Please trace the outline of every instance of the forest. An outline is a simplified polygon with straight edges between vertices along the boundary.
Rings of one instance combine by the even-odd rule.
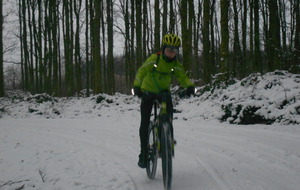
[[[20,43],[20,63],[8,63],[18,65],[20,76],[17,87],[33,94],[46,93],[56,96],[71,96],[83,94],[90,97],[90,93],[102,93],[113,94],[117,92],[128,93],[132,87],[136,71],[150,54],[161,51],[161,37],[168,33],[174,33],[180,35],[182,42],[179,58],[189,76],[198,85],[210,84],[216,76],[223,81],[227,81],[233,78],[243,79],[253,73],[265,73],[277,70],[284,70],[294,73],[300,73],[300,0],[151,0],[78,0],[74,1],[66,0],[15,0],[18,18],[18,39]],[[0,39],[0,96],[5,96],[6,83],[5,66],[3,45],[3,29],[5,25],[3,13],[3,0],[1,0]]]

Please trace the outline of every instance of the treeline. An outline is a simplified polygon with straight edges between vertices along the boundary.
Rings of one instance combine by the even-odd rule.
[[[119,90],[115,88],[121,79],[126,89],[130,89],[137,69],[151,53],[160,51],[161,37],[168,32],[179,34],[182,38],[182,48],[180,59],[191,77],[208,83],[212,80],[212,76],[222,72],[225,80],[233,77],[242,78],[253,72],[258,72],[262,73],[279,69],[283,69],[296,73],[300,73],[300,0],[172,0],[76,0],[17,0],[19,9],[20,40],[21,45],[22,84],[24,89],[34,93],[46,92],[58,96],[69,96],[80,93],[83,89],[92,89],[96,94],[101,92],[112,94]],[[116,69],[116,55],[122,66]],[[116,51],[116,43],[119,47]],[[90,91],[86,90],[88,96]]]
[[[279,69],[284,69],[293,72],[299,72],[300,51],[299,46],[300,29],[299,0],[289,0],[291,1],[282,0],[220,0],[220,4],[216,5],[217,1],[203,0],[203,7],[202,33],[203,41],[203,78],[206,83],[210,82],[212,74],[219,73],[223,73],[225,80],[231,77],[243,78],[253,72],[258,72],[262,73]]]
[[[105,91],[109,93],[114,93],[114,73],[112,53],[113,42],[112,1],[108,1],[104,8],[104,1],[80,0],[73,1],[65,0],[18,0],[19,11],[22,73],[22,82],[24,89],[34,93],[45,92],[57,95],[65,95],[70,96],[80,92],[84,88],[88,89],[93,88],[96,93]],[[81,41],[85,38],[87,40]]]

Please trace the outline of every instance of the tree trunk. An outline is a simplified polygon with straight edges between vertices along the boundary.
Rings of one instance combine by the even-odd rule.
[[[46,74],[45,91],[50,94],[52,90],[53,85],[51,80],[53,72],[53,47],[52,28],[52,13],[51,9],[52,3],[49,1],[46,6],[47,8],[45,9],[47,13],[46,12],[47,23],[45,29],[45,33],[46,31],[48,38],[47,43],[48,49],[47,47],[48,52],[44,55],[46,55],[48,60],[47,62],[46,69],[47,67]]]
[[[85,17],[86,21],[85,26],[85,50],[86,62],[85,60],[86,67],[85,71],[86,87],[86,96],[89,97],[90,95],[90,90],[91,86],[90,83],[91,79],[90,74],[90,62],[89,55],[90,57],[89,44],[89,23],[90,25],[89,18],[89,0],[86,0],[85,3],[86,10],[85,13]]]
[[[280,65],[280,52],[281,48],[280,41],[280,23],[278,13],[278,9],[277,0],[268,0],[269,10],[269,45],[268,50],[269,48],[268,55],[268,71],[273,71],[281,68]]]
[[[194,39],[193,38],[193,29],[195,18],[194,1],[195,0],[188,0],[188,32],[190,33],[188,36],[188,43],[189,41],[188,48],[188,55],[187,60],[184,60],[185,65],[187,65],[187,71],[189,71],[191,72],[191,73],[190,77],[194,77],[193,73],[190,71],[195,70],[194,69],[195,63],[194,51],[195,53],[195,48],[193,48],[193,40],[196,40]]]
[[[254,8],[252,7],[254,7],[254,3],[252,2],[255,0],[249,0],[249,8],[250,6],[249,17],[250,26],[249,37],[249,64],[251,68],[251,73],[253,70],[253,63],[254,47],[254,34],[253,30],[254,32],[253,25],[254,19],[253,12]]]
[[[228,64],[228,59],[229,49],[228,51],[229,45],[229,34],[228,23],[229,19],[228,16],[228,12],[230,1],[228,0],[221,0],[221,41],[221,49],[220,72],[224,74],[225,74],[225,80],[229,78],[230,73],[227,72],[229,71]]]
[[[108,85],[109,85],[107,81],[108,81],[108,71],[106,56],[106,47],[107,49],[106,42],[106,33],[105,22],[105,18],[104,20],[105,13],[104,9],[105,9],[103,1],[100,1],[100,23],[102,32],[102,36],[100,38],[100,43],[102,46],[102,49],[100,49],[101,71],[102,69],[102,91],[103,93],[107,93],[108,87],[109,89]],[[102,44],[101,43],[102,41]]]
[[[71,2],[70,2],[66,0],[63,1],[64,5],[64,24],[63,26],[65,27],[64,32],[64,44],[65,64],[65,80],[67,92],[67,96],[69,96],[73,95],[74,90],[73,73],[73,64],[72,59],[73,61],[72,55],[73,57],[73,51],[72,47],[73,47],[72,43],[73,43],[72,39],[73,29],[71,24],[72,20],[70,17],[72,17],[72,15]]]
[[[29,0],[27,0],[27,11],[28,21],[29,37],[29,57],[29,77],[30,87],[29,91],[32,93],[36,93],[35,89],[35,85],[34,74],[34,69],[33,48],[33,28],[32,19],[32,15],[34,11],[34,5],[32,9],[31,5],[31,1]]]
[[[214,22],[217,23],[217,19],[215,11],[215,8],[216,0],[212,0],[211,2],[212,2],[210,6],[211,7],[209,11],[210,11],[209,15],[210,19],[209,18],[210,27],[209,25],[210,31],[210,48],[209,52],[210,56],[209,61],[209,66],[208,64],[210,71],[211,75],[212,75],[216,74],[217,70],[216,71],[217,59],[217,50],[216,46],[219,47],[215,44],[219,44],[220,43],[215,40],[217,39],[216,36],[215,27],[219,28],[218,27],[216,23],[215,25]],[[215,17],[215,21],[214,19]]]
[[[283,66],[282,64],[282,69],[288,70],[291,67],[290,62],[287,55],[288,55],[287,40],[287,17],[286,19],[287,6],[285,0],[279,0],[279,14],[281,30],[282,38],[282,57],[281,59],[284,64]]]
[[[38,86],[39,92],[44,92],[44,77],[43,60],[43,51],[42,38],[44,23],[42,8],[43,6],[42,4],[42,0],[38,0],[38,31],[36,35],[37,41],[37,45],[36,45],[38,61],[39,62],[35,64],[38,64],[37,68],[38,74],[37,78],[38,82]]]
[[[138,69],[141,65],[143,61],[142,59],[142,55],[143,51],[142,50],[142,0],[136,0],[136,66]]]
[[[191,20],[193,19],[189,13],[191,10],[188,9],[193,9],[193,6],[191,5],[192,1],[188,0],[182,0],[181,3],[181,9],[180,13],[181,17],[181,23],[182,39],[183,59],[183,64],[187,72],[188,71],[191,69],[192,55],[192,37],[191,33],[192,33],[191,25],[192,21]]]
[[[82,62],[80,52],[80,14],[81,10],[82,0],[77,0],[79,1],[74,1],[74,10],[76,22],[75,40],[75,67],[76,77],[75,75],[76,81],[76,87],[77,95],[79,95],[79,94],[82,89],[81,72],[81,68]]]
[[[31,23],[32,21],[32,29],[33,47],[32,45],[33,49],[30,51],[34,53],[33,54],[34,59],[32,60],[34,63],[34,84],[35,82],[34,90],[36,93],[40,92],[40,82],[38,77],[39,75],[39,60],[40,58],[38,50],[39,49],[38,42],[38,25],[40,25],[36,23],[36,18],[35,14],[37,9],[36,8],[37,4],[38,5],[39,1],[36,3],[32,1],[30,1],[30,3],[32,18]],[[40,23],[43,20],[39,20]]]
[[[203,74],[204,74],[203,78],[205,83],[210,83],[212,73],[210,64],[210,37],[209,33],[210,21],[210,0],[204,0],[203,9],[203,24],[202,28],[203,42]]]
[[[58,36],[58,27],[59,23],[58,16],[58,6],[60,6],[56,4],[56,1],[51,1],[50,5],[50,10],[52,13],[52,15],[51,20],[52,20],[51,24],[52,42],[53,47],[51,56],[52,54],[53,71],[52,84],[53,84],[51,93],[55,93],[56,96],[61,95],[61,92],[59,86],[59,74],[58,55],[58,47],[59,47],[58,43],[59,43],[57,38]],[[49,76],[50,78],[52,77],[50,76]]]
[[[237,77],[237,70],[239,70],[241,61],[242,61],[241,58],[242,57],[241,52],[240,42],[239,35],[239,18],[237,6],[237,2],[236,0],[232,0],[233,7],[234,13],[234,41],[233,54],[232,69],[233,77]]]
[[[247,0],[243,0],[243,7],[242,24],[242,41],[243,53],[239,71],[240,73],[240,77],[242,78],[246,77],[247,69],[248,68],[250,68],[247,65],[247,57],[246,59],[247,53],[247,19],[248,21],[247,17],[248,7]]]
[[[30,83],[29,66],[29,54],[27,38],[27,31],[26,14],[26,1],[24,0],[22,0],[22,6],[21,4],[22,14],[22,39],[23,55],[24,56],[22,64],[24,65],[24,73],[23,71],[24,77],[24,85],[23,85],[25,90],[29,90],[30,92],[31,87]]]
[[[3,0],[0,0],[0,97],[4,97],[5,93],[4,88],[4,77],[3,72],[4,74],[3,69]]]
[[[259,15],[259,3],[258,1],[254,1],[254,68],[253,68],[255,72],[259,72],[261,73],[263,72],[262,67],[261,57],[260,44],[260,40],[259,23],[260,20]]]
[[[194,75],[197,79],[201,77],[200,65],[199,58],[199,51],[200,33],[201,29],[200,18],[202,14],[202,6],[200,6],[200,0],[198,0],[198,12],[197,16],[195,12],[193,13],[195,17],[193,24],[193,38],[194,58],[194,64],[195,62],[194,69]]]
[[[293,65],[291,69],[292,72],[296,73],[300,73],[300,12],[300,0],[295,0],[295,5],[296,23],[296,27],[294,43],[293,61]]]
[[[93,24],[93,37],[92,35],[93,41],[93,48],[92,53],[93,51],[94,72],[94,80],[95,85],[94,88],[95,93],[101,93],[103,92],[102,85],[102,75],[100,51],[100,7],[101,9],[100,2],[98,1],[94,1],[94,12],[95,12]]]
[[[19,5],[18,11],[19,19],[19,34],[20,46],[20,50],[21,58],[20,56],[21,62],[21,80],[22,88],[24,91],[25,87],[25,70],[24,59],[24,55],[23,38],[23,19],[22,15],[21,17],[23,8],[22,5],[22,0],[20,0],[18,1]]]
[[[163,0],[163,14],[162,19],[163,17],[162,22],[162,35],[163,35],[167,34],[168,30],[167,24],[168,12],[168,0]]]
[[[154,51],[157,52],[161,50],[160,44],[161,40],[160,33],[160,10],[159,3],[160,5],[159,1],[160,2],[159,0],[155,0],[154,8],[155,12],[155,16],[153,17],[155,17],[154,36],[155,41],[154,44]]]
[[[150,49],[148,48],[149,38],[149,33],[150,33],[148,29],[148,16],[147,3],[148,5],[147,1],[143,1],[143,28],[142,26],[143,30],[143,40],[142,45],[143,53],[142,60],[146,59],[146,58],[149,53],[150,52],[146,50]]]
[[[89,9],[90,30],[90,39],[89,37],[90,42],[90,46],[91,46],[90,50],[91,54],[90,59],[90,88],[94,90],[95,88],[95,73],[94,56],[93,58],[94,50],[94,39],[93,35],[94,31],[94,0],[89,0],[89,5],[88,9]]]
[[[107,58],[108,70],[108,78],[107,82],[109,83],[108,93],[112,95],[115,93],[115,77],[114,72],[115,74],[114,65],[113,46],[113,41],[114,43],[113,36],[113,5],[111,0],[107,0],[107,20],[108,26],[107,24],[108,42],[108,54]]]
[[[133,76],[131,72],[133,71],[132,67],[132,63],[130,62],[131,58],[130,53],[130,29],[129,4],[129,0],[125,0],[125,7],[123,12],[124,16],[125,30],[125,69],[126,83],[129,89],[131,87],[133,80]]]
[[[169,24],[169,32],[171,33],[175,33],[175,22],[176,18],[174,12],[174,3],[173,1],[175,0],[170,0],[170,7],[169,5],[170,9],[169,7],[170,11]]]

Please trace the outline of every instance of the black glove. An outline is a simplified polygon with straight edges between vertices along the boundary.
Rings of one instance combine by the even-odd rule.
[[[195,94],[195,87],[193,86],[191,86],[187,88],[186,93],[187,96],[190,96]]]
[[[133,90],[134,91],[134,95],[139,97],[140,99],[142,97],[143,93],[144,92],[142,92],[140,87],[134,87]]]

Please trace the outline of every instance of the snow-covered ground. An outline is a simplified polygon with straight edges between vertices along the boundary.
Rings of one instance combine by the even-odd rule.
[[[144,190],[163,189],[161,166],[159,162],[156,178],[152,180],[148,179],[145,170],[138,168],[137,164],[139,149],[139,140],[138,131],[140,119],[139,106],[140,102],[138,98],[127,95],[117,94],[115,96],[99,95],[87,98],[55,98],[45,95],[33,96],[29,94],[23,96],[16,93],[9,93],[10,97],[0,99],[0,190],[33,189],[51,190],[55,189],[60,190]],[[270,74],[265,76],[255,77],[264,79],[251,84],[238,85],[241,81],[225,89],[218,89],[213,92],[204,92],[202,96],[179,100],[175,108],[179,112],[174,114],[174,126],[177,143],[173,167],[173,190],[272,190],[298,190],[300,175],[300,128],[298,124],[292,124],[300,120],[297,110],[299,105],[299,76],[295,75],[278,78]],[[230,121],[237,121],[238,117],[229,118],[222,124],[219,120],[223,114],[222,106],[231,104],[251,105],[255,99],[258,106],[267,110],[263,112],[260,108],[259,114],[280,115],[285,119],[289,118],[292,122],[275,121],[272,125],[257,124],[253,125],[231,125]],[[282,106],[281,101],[293,99]],[[280,93],[280,89],[284,89],[284,93]],[[269,86],[263,85],[264,80]],[[253,98],[247,100],[247,95]]]
[[[0,120],[0,190],[13,190],[23,187],[23,189],[64,190],[70,189],[77,190],[133,190],[137,189],[144,190],[163,189],[161,166],[159,162],[156,178],[152,180],[147,179],[145,171],[137,167],[137,157],[139,149],[138,126],[138,114],[133,112],[129,114],[122,114],[117,117],[102,117],[91,119],[13,119],[5,118]],[[173,182],[173,189],[202,190],[255,190],[298,190],[300,175],[300,130],[298,126],[264,125],[239,126],[206,121],[198,118],[186,121],[182,120],[175,120],[175,133],[178,144],[175,151]]]

